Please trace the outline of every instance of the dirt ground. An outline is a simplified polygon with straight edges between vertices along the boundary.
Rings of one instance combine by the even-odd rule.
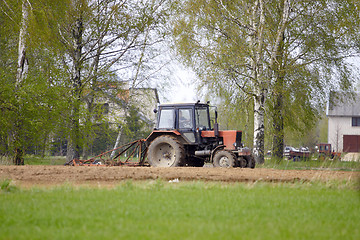
[[[273,182],[320,181],[342,180],[347,181],[360,181],[360,172],[316,170],[281,170],[257,168],[253,169],[249,169],[235,168],[231,169],[221,168],[164,168],[142,167],[119,167],[97,166],[30,166],[26,166],[0,166],[0,180],[10,179],[17,185],[23,186],[44,185],[60,185],[66,183],[74,184],[99,185],[116,185],[121,181],[130,179],[135,180],[161,179],[170,181],[176,179],[180,181],[192,181],[196,180],[209,181],[240,182],[254,182],[258,181]]]

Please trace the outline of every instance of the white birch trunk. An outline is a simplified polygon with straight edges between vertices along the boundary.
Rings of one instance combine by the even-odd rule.
[[[251,62],[252,70],[252,76],[254,97],[254,136],[253,153],[256,163],[264,163],[264,116],[265,112],[264,109],[264,105],[266,97],[267,85],[268,85],[263,75],[263,62],[264,30],[264,26],[265,20],[263,0],[259,0],[254,3],[252,18],[251,23],[254,32],[251,36],[251,44],[253,53],[253,57]]]
[[[28,72],[28,61],[26,57],[26,47],[27,49],[26,43],[28,35],[28,31],[29,11],[30,4],[27,0],[23,0],[22,7],[22,13],[20,26],[18,48],[18,53],[17,70],[15,82],[15,90],[18,91],[21,87],[23,81],[26,77]],[[22,125],[21,111],[19,111],[19,115],[15,122],[14,127],[12,134],[13,141],[14,147],[14,157],[13,161],[15,165],[22,165],[24,164],[22,140],[20,134],[22,130]],[[21,104],[18,105],[19,109],[21,109]],[[18,97],[16,91],[15,96]]]
[[[260,93],[259,96],[255,96],[254,99],[254,137],[253,154],[256,161],[256,162],[261,164],[264,163],[264,129],[265,131],[264,122],[264,112],[265,114],[264,107],[265,97],[264,93]]]
[[[15,84],[16,88],[20,87],[21,83],[26,76],[28,72],[28,61],[26,57],[26,41],[28,33],[29,10],[30,6],[28,0],[23,0],[22,9],[22,16],[21,20],[19,36],[18,53],[17,69],[16,82]]]

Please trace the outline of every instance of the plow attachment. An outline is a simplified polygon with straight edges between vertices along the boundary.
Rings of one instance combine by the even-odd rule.
[[[66,165],[75,166],[124,166],[122,165],[129,166],[145,166],[145,159],[147,151],[147,148],[145,144],[145,139],[141,139],[126,144],[114,149],[107,151],[89,159],[85,160],[74,159],[64,164]],[[114,157],[110,156],[113,151],[117,152]]]

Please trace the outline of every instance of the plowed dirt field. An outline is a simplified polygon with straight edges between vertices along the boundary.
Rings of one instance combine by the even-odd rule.
[[[280,170],[259,168],[251,169],[247,169],[235,168],[231,169],[219,168],[192,168],[188,167],[184,168],[164,168],[142,167],[114,167],[100,166],[96,167],[82,166],[28,166],[0,166],[0,180],[9,179],[22,186],[45,185],[60,185],[66,183],[78,185],[82,184],[91,185],[106,185],[110,186],[115,185],[124,180],[142,180],[155,179],[187,181],[197,181],[195,180],[208,181],[239,182],[254,182],[258,181],[271,182],[321,181],[324,182],[334,180],[355,181],[359,181],[360,177],[360,172],[356,171],[341,171],[319,170]]]

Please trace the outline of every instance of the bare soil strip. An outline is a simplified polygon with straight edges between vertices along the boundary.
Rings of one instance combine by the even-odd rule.
[[[75,167],[69,166],[0,166],[0,180],[9,179],[13,180],[17,184],[25,186],[40,185],[60,185],[65,183],[78,184],[99,185],[97,184],[114,185],[124,180],[137,180],[160,179],[166,180],[179,179],[179,181],[192,181],[196,180],[207,181],[240,182],[254,182],[258,181],[269,182],[275,182],[318,181],[325,182],[333,180],[348,181],[360,181],[360,171],[341,171],[319,170],[282,170],[258,168],[252,169],[230,168],[167,168],[137,167],[110,167],[100,166],[96,167],[80,166]]]

